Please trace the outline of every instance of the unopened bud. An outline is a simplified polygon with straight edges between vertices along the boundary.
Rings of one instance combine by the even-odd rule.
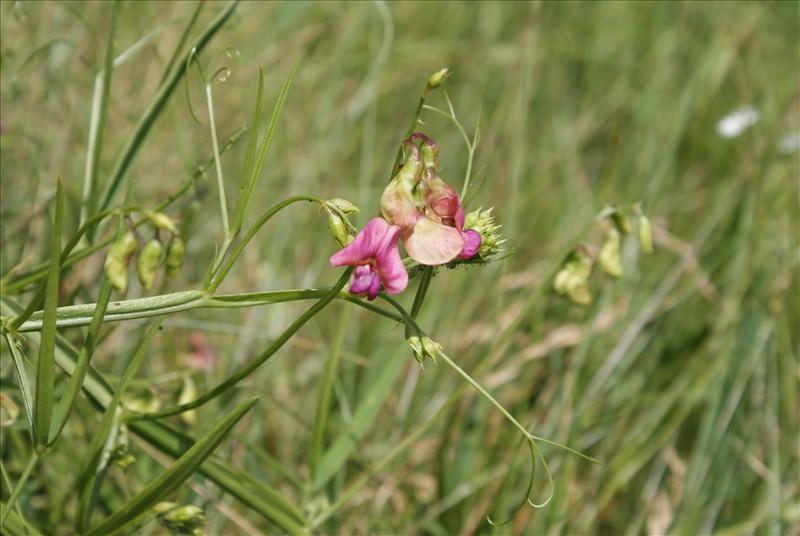
[[[113,288],[121,293],[125,293],[127,289],[128,279],[128,267],[131,257],[135,253],[137,246],[137,241],[133,232],[128,230],[116,241],[112,244],[108,251],[105,261],[105,272]]]
[[[184,377],[183,386],[178,401],[178,405],[186,404],[195,400],[197,394],[194,382],[191,377]],[[190,410],[181,413],[180,416],[185,423],[189,425],[194,425],[196,422],[196,410]]]
[[[152,224],[159,230],[166,230],[174,235],[178,235],[179,231],[176,225],[172,219],[166,215],[160,212],[145,211],[145,215],[149,218]]]
[[[653,235],[651,221],[643,214],[639,216],[638,231],[638,237],[641,250],[648,255],[653,252]]]
[[[436,72],[429,77],[426,88],[427,90],[431,90],[439,88],[443,84],[447,77],[451,74],[448,68],[446,67]]]
[[[621,259],[621,236],[618,230],[613,228],[608,231],[605,240],[599,252],[598,259],[601,269],[607,274],[612,277],[617,278],[623,275],[623,269]]]
[[[592,260],[583,246],[577,246],[569,256],[561,269],[555,276],[553,287],[556,293],[560,295],[565,296],[572,302],[578,305],[590,305],[592,298],[589,289],[588,282],[592,272],[593,264]]]
[[[503,245],[506,241],[500,231],[502,226],[495,223],[493,213],[492,215],[493,208],[483,211],[480,208],[467,214],[465,218],[464,229],[467,230],[471,229],[477,231],[480,236],[480,246],[477,252],[483,260],[489,260],[503,251]]]
[[[183,264],[185,253],[185,245],[182,239],[178,236],[174,236],[167,246],[166,258],[165,263],[167,276],[173,277],[178,274]]]
[[[413,355],[415,359],[421,366],[423,364],[425,355],[422,344],[420,338],[416,336],[413,336],[406,339],[406,341],[412,349]]]
[[[170,502],[160,502],[153,507],[153,511],[158,519],[159,523],[167,529],[170,534],[181,535],[203,535],[202,527],[205,525],[206,521],[203,510],[197,506],[191,505],[186,505],[180,506]]]
[[[328,210],[328,227],[333,237],[341,247],[347,246],[354,238],[350,232],[348,226],[340,215],[331,210]]]
[[[359,208],[355,205],[349,201],[344,199],[339,198],[335,198],[326,201],[326,205],[327,204],[348,216],[353,215],[359,214],[360,212]]]
[[[619,232],[626,235],[630,233],[631,227],[629,219],[619,206],[615,205],[610,205],[605,207],[598,217],[598,219],[609,218]]]
[[[146,289],[150,289],[154,282],[164,249],[163,245],[158,239],[153,238],[143,247],[139,255],[137,263],[137,274],[142,285]]]

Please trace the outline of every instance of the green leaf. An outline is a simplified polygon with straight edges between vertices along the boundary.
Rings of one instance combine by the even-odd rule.
[[[253,398],[239,405],[224,419],[211,429],[212,430],[190,448],[168,469],[148,485],[127,503],[116,511],[88,533],[90,535],[104,535],[124,528],[134,521],[167,495],[176,489],[187,479],[192,476],[206,459],[227,436],[235,425],[253,406],[258,398]]]
[[[234,214],[233,231],[235,235],[241,228],[247,208],[255,187],[256,182],[262,171],[266,155],[277,126],[278,121],[297,68],[299,60],[295,60],[282,87],[272,113],[266,132],[259,148],[258,157],[255,163],[252,162],[251,145],[254,152],[255,146],[255,139],[257,138],[260,122],[259,118],[263,88],[263,71],[260,71],[259,87],[254,115],[254,125],[249,138],[244,170],[240,184],[240,189]]]
[[[259,67],[259,81],[252,121],[249,134],[242,174],[240,180],[239,191],[234,211],[232,230],[233,236],[237,235],[241,228],[250,198],[251,184],[255,179],[253,172],[256,146],[258,141],[258,135],[260,131],[264,78],[263,67]]]
[[[339,435],[332,445],[324,454],[319,464],[318,471],[313,481],[312,488],[319,491],[339,470],[356,448],[358,442],[367,432],[377,416],[380,409],[392,391],[393,386],[408,360],[408,351],[404,348],[398,351],[387,361],[381,364],[379,375],[370,384],[368,389],[357,408],[350,423]]]
[[[80,533],[84,532],[89,523],[94,500],[102,479],[98,477],[98,469],[113,425],[116,412],[119,402],[131,380],[135,375],[148,352],[151,342],[160,329],[161,319],[152,323],[143,336],[125,370],[118,386],[105,410],[98,428],[93,435],[91,444],[89,448],[90,457],[81,474],[79,484],[80,493],[78,503],[78,513],[76,517],[76,532]],[[71,380],[77,377],[77,373],[73,373]]]
[[[47,277],[42,330],[37,367],[34,407],[35,418],[33,431],[34,441],[37,450],[43,449],[47,444],[53,407],[54,373],[54,352],[56,333],[56,310],[58,305],[61,250],[61,239],[63,220],[64,198],[63,185],[59,179],[57,186],[55,211],[50,240],[50,265]]]
[[[99,334],[111,294],[111,287],[109,279],[103,275],[95,310],[76,364],[76,368],[69,380],[67,388],[56,409],[56,416],[49,437],[48,446],[52,446],[61,434],[79,393],[92,356],[94,352]]]
[[[29,524],[25,522],[26,521],[14,511],[10,511],[6,520],[3,533],[12,536],[20,535],[21,536],[41,536],[41,533]],[[0,502],[0,506],[4,511],[7,507],[7,503]]]
[[[30,432],[32,435],[34,427],[34,420],[33,397],[28,374],[25,366],[24,357],[21,351],[17,348],[15,340],[11,337],[9,333],[5,333],[5,337],[8,344],[23,401]]]

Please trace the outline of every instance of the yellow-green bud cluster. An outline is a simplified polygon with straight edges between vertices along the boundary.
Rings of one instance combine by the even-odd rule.
[[[171,502],[160,502],[152,508],[160,524],[166,528],[170,534],[199,536],[204,533],[203,528],[206,522],[203,510],[197,506],[191,505],[186,505],[180,506]]]
[[[593,268],[593,262],[585,247],[578,245],[568,257],[561,269],[555,276],[553,287],[556,292],[560,295],[565,296],[574,303],[580,305],[589,305],[592,299],[588,284]]]
[[[176,275],[182,266],[185,253],[185,246],[180,236],[178,228],[172,219],[160,212],[144,211],[145,215],[148,219],[156,232],[156,236],[146,242],[139,252],[136,267],[137,274],[142,287],[146,289],[152,288],[158,272],[158,268],[164,263],[167,275],[171,277]],[[138,249],[138,241],[132,225],[128,230],[112,244],[108,251],[105,262],[105,272],[113,288],[121,293],[125,293],[128,285],[128,270],[131,259]],[[168,233],[166,248],[159,236],[159,231]]]
[[[425,358],[429,358],[436,362],[436,358],[443,350],[442,346],[428,337],[423,337],[414,336],[406,338],[406,341],[412,349],[413,355],[420,365],[424,365]]]
[[[493,207],[487,210],[478,209],[466,215],[465,220],[464,229],[471,229],[476,231],[480,234],[481,240],[481,244],[477,254],[484,260],[489,260],[503,251],[503,245],[506,241],[500,232],[502,226],[495,223],[494,217],[492,213],[494,209]]]

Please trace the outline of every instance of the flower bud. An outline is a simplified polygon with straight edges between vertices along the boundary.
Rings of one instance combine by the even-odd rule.
[[[167,246],[166,258],[165,260],[166,272],[168,276],[173,277],[178,274],[183,264],[185,253],[185,245],[182,239],[178,236],[174,236]]]
[[[125,293],[127,289],[128,279],[128,267],[131,257],[135,253],[137,246],[137,241],[133,232],[128,230],[116,241],[112,244],[108,251],[105,262],[105,273],[114,289],[121,293]]]
[[[644,253],[649,254],[653,252],[653,238],[651,222],[644,214],[639,215],[638,236],[640,247]]]
[[[153,238],[144,246],[139,254],[137,265],[137,274],[142,285],[146,289],[150,289],[154,282],[164,249],[163,245],[158,239]]]
[[[631,231],[631,226],[628,218],[618,205],[608,205],[603,210],[598,217],[598,219],[609,218],[619,232],[625,235],[629,234]]]
[[[166,528],[170,534],[181,535],[203,535],[202,527],[205,525],[206,521],[203,510],[197,506],[191,505],[186,505],[180,506],[174,503],[164,501],[157,504],[152,508],[160,524]]]
[[[623,275],[623,269],[621,259],[621,235],[617,229],[613,228],[608,231],[605,240],[599,252],[598,259],[601,269],[607,274],[612,277],[617,278]]]
[[[480,236],[480,245],[477,253],[485,260],[489,260],[503,251],[502,246],[506,241],[500,232],[502,226],[495,223],[493,213],[492,215],[493,208],[483,211],[480,208],[466,215],[464,225],[465,230],[471,229],[477,231]]]
[[[414,357],[420,365],[423,365],[426,358],[429,358],[436,362],[436,357],[443,351],[442,346],[428,337],[422,337],[421,339],[417,336],[413,336],[406,339],[406,342],[411,346]]]
[[[166,215],[160,212],[145,211],[145,215],[149,218],[154,227],[160,230],[166,230],[177,236],[180,232],[172,219]]]
[[[359,214],[360,212],[359,208],[355,205],[349,201],[344,199],[339,198],[335,198],[326,201],[326,204],[337,210],[341,212],[347,216]]]
[[[196,397],[196,389],[193,380],[188,376],[184,378],[183,385],[177,404],[182,405],[194,401]],[[196,410],[191,410],[180,413],[180,416],[183,421],[190,426],[196,424]]]
[[[592,298],[588,286],[588,282],[592,272],[593,264],[592,260],[583,246],[577,246],[566,260],[562,268],[555,276],[553,287],[556,293],[563,296],[566,296],[569,300],[578,305],[590,305]]]
[[[447,67],[445,67],[436,72],[430,76],[427,82],[426,90],[431,90],[439,88],[443,84],[446,79],[451,73]]]
[[[344,219],[337,213],[331,210],[327,210],[328,214],[328,227],[333,237],[341,247],[345,247],[353,241],[354,237],[350,232],[349,228]]]

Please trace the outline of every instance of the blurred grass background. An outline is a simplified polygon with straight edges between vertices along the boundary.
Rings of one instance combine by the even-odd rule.
[[[486,513],[502,519],[523,498],[529,471],[518,435],[487,402],[468,389],[419,439],[360,489],[320,530],[340,534],[590,534],[796,534],[800,532],[798,426],[799,346],[798,152],[785,137],[800,130],[798,3],[500,3],[244,3],[200,58],[231,70],[228,80],[213,85],[219,138],[226,139],[249,121],[260,64],[265,68],[268,112],[295,57],[301,59],[249,218],[287,195],[302,193],[350,199],[362,208],[361,225],[374,213],[394,156],[428,75],[445,65],[455,71],[445,86],[470,135],[480,115],[481,140],[475,166],[488,180],[467,209],[492,206],[516,255],[501,263],[440,273],[434,280],[420,322],[467,371],[482,367],[478,380],[535,434],[567,443],[604,461],[597,467],[552,447],[543,447],[555,479],[555,497],[545,509],[523,508],[508,526],[490,527]],[[259,394],[262,400],[217,454],[292,497],[311,516],[425,421],[462,382],[448,369],[430,364],[421,372],[395,324],[335,302],[301,331],[278,355],[230,394],[173,423],[197,437],[243,398]],[[47,212],[59,176],[67,185],[69,236],[78,220],[95,67],[100,69],[109,9],[105,3],[2,2],[0,30],[2,201],[2,273],[23,262],[23,271],[47,256]],[[168,316],[133,393],[174,405],[187,375],[201,393],[254,356],[305,308],[303,303],[241,310]],[[101,182],[152,96],[194,7],[188,2],[124,2],[114,44],[119,53],[144,37],[141,48],[113,73]],[[339,275],[326,261],[336,248],[317,209],[297,206],[265,226],[220,290],[226,293],[326,285]],[[608,203],[641,203],[656,228],[656,253],[639,257],[629,239],[623,250],[626,273],[619,281],[593,277],[594,305],[583,309],[536,289],[566,251],[579,241],[598,243],[595,215]],[[171,98],[132,168],[137,203],[155,207],[212,156],[208,128],[193,122],[182,87]],[[71,488],[98,417],[83,399],[62,440],[35,473],[19,502],[45,533],[68,534],[72,513]],[[177,281],[163,284],[166,290],[197,288],[221,238],[213,167],[170,212],[186,231],[189,261]],[[325,443],[346,456],[329,482],[313,490],[308,481],[308,448],[320,373],[338,337],[343,347]],[[277,529],[198,476],[171,499],[205,507],[207,534],[274,533]],[[133,439],[134,465],[110,471],[98,508],[108,513],[161,471],[162,459]],[[454,125],[428,112],[424,131],[440,142],[444,177],[459,188],[468,154]],[[112,379],[120,373],[141,325],[128,323],[111,327],[92,364]],[[78,303],[94,301],[101,253],[70,270],[61,290]],[[30,452],[23,416],[3,430],[3,465],[16,481]],[[719,136],[716,122],[742,106],[754,106],[761,120],[735,138]],[[222,157],[229,192],[235,192],[245,148],[239,141]],[[21,406],[7,351],[3,346],[3,392]],[[205,121],[201,81],[193,71],[190,91],[196,113]],[[210,1],[200,14],[200,29],[224,6]],[[211,361],[206,372],[189,367],[199,356]],[[535,497],[545,497],[547,482],[538,476]],[[445,108],[441,93],[431,93],[430,103]],[[128,297],[144,294],[134,283]],[[164,530],[148,523],[145,534]]]

